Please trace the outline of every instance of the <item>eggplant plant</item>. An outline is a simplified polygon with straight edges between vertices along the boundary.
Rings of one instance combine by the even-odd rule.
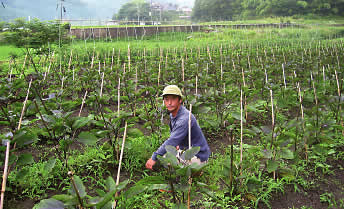
[[[69,173],[71,180],[71,185],[69,190],[67,194],[63,194],[55,195],[48,199],[41,200],[39,203],[34,206],[34,209],[41,209],[50,208],[61,209],[86,208],[90,208],[109,209],[113,208],[113,200],[117,200],[121,198],[121,196],[115,196],[115,194],[126,188],[126,187],[129,182],[128,180],[124,181],[117,185],[112,177],[110,176],[106,179],[106,183],[103,190],[97,190],[96,196],[91,196],[87,193],[86,188],[83,182],[79,176],[75,175],[71,172]]]
[[[202,171],[206,166],[208,164],[203,164],[199,165],[195,163],[190,164],[186,162],[191,160],[199,151],[201,147],[193,147],[183,152],[180,157],[180,161],[176,156],[178,151],[175,147],[168,145],[166,147],[167,153],[163,156],[158,156],[159,161],[165,169],[164,175],[160,176],[148,176],[144,178],[139,181],[125,193],[129,198],[140,193],[148,191],[155,190],[165,191],[172,196],[172,202],[173,208],[190,208],[190,201],[200,193],[204,193],[208,194],[211,193],[207,188],[207,184],[198,181],[203,172]],[[166,207],[161,203],[160,203],[162,207]]]

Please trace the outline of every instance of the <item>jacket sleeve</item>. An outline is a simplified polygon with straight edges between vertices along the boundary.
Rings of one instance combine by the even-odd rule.
[[[179,121],[178,122],[173,129],[169,138],[159,147],[157,151],[153,153],[152,158],[155,162],[157,159],[157,155],[163,156],[166,152],[165,146],[168,145],[170,145],[176,147],[176,146],[181,144],[181,143],[186,137],[188,133],[188,125],[187,121],[183,120]]]

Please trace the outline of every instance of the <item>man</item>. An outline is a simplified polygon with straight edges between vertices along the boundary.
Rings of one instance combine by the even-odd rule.
[[[189,111],[182,105],[182,94],[180,89],[175,85],[168,85],[163,91],[163,97],[164,103],[170,114],[170,136],[158,149],[146,163],[146,168],[152,170],[157,160],[157,155],[163,156],[166,152],[165,146],[170,145],[182,150],[188,149],[189,145],[188,134]],[[199,146],[200,150],[198,154],[196,154],[196,158],[191,161],[199,164],[203,163],[207,161],[211,152],[206,140],[197,122],[195,117],[191,115],[191,147]]]

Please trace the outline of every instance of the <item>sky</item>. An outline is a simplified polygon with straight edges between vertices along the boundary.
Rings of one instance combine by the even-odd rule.
[[[0,0],[3,4],[4,2],[5,8],[0,4],[0,21],[22,17],[28,18],[29,16],[32,18],[38,18],[42,20],[49,20],[56,19],[60,18],[60,9],[59,4],[60,0]],[[121,6],[131,0],[64,0],[63,4],[66,11],[64,15],[64,19],[111,19],[114,13],[118,12]],[[155,1],[162,1],[167,2],[176,3],[182,6],[187,6],[192,7],[195,0],[152,0]]]

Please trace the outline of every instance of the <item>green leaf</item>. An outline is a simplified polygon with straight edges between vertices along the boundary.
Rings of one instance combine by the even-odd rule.
[[[241,114],[238,112],[234,112],[230,115],[237,120],[239,120],[240,122],[241,118]],[[246,121],[244,117],[244,114],[242,118],[244,124],[245,122],[246,124]]]
[[[268,160],[267,165],[267,170],[269,173],[273,172],[277,170],[279,165],[278,162],[277,162],[273,160]]]
[[[84,198],[87,194],[85,190],[85,186],[84,186],[82,181],[81,181],[80,177],[79,177],[75,175],[73,178],[75,183],[76,188],[81,198]],[[72,195],[76,195],[75,189],[73,185],[72,186],[70,192]]]
[[[64,203],[58,200],[50,198],[51,199],[45,199],[41,201],[40,202],[40,203],[35,205],[34,208],[37,209],[64,209],[65,207],[64,208]]]
[[[134,186],[129,188],[124,194],[125,197],[127,198],[131,198],[141,193],[146,191],[147,190],[147,186],[145,185],[136,185]]]
[[[21,154],[18,159],[17,162],[17,166],[27,165],[30,164],[34,163],[34,160],[32,154],[24,153],[25,154]]]
[[[155,184],[160,184],[165,183],[165,180],[164,176],[147,176],[137,182],[136,185],[140,185]]]
[[[170,153],[175,156],[177,155],[177,152],[176,147],[170,145],[166,145],[165,148],[168,153]]]
[[[78,141],[86,145],[94,145],[98,140],[98,138],[96,136],[89,132],[81,132],[78,137],[77,141]]]
[[[121,182],[117,187],[117,188],[110,192],[106,194],[102,200],[98,203],[96,204],[96,208],[102,208],[106,205],[107,205],[109,201],[111,201],[116,192],[121,190],[126,187],[126,186],[129,182],[129,180],[128,180]]]
[[[192,147],[192,148],[187,150],[182,154],[181,158],[185,160],[190,160],[200,151],[200,147],[198,146],[196,147]]]
[[[44,166],[44,170],[48,171],[50,173],[55,166],[56,162],[56,158],[50,158]]]
[[[69,202],[76,197],[69,195],[65,194],[61,194],[59,195],[55,195],[51,198],[58,200],[59,201],[65,202],[63,203]]]
[[[13,142],[16,142],[17,146],[22,146],[32,143],[37,140],[37,136],[33,134],[28,132],[25,130],[21,130],[19,131],[15,134],[13,138]]]
[[[197,113],[202,114],[207,114],[211,109],[211,107],[207,106],[203,106],[203,105],[199,107],[197,111]]]
[[[133,128],[129,129],[127,133],[128,133],[128,137],[138,138],[139,137],[144,136],[144,135],[141,130],[140,130],[137,128]]]
[[[114,180],[110,175],[106,180],[106,187],[108,191],[114,191],[112,190],[116,189],[116,184]]]
[[[74,122],[72,126],[72,127],[74,130],[83,127],[89,123],[93,120],[93,115],[91,115],[87,117],[81,117],[79,118],[75,121]]]
[[[294,159],[294,153],[292,151],[287,148],[284,148],[280,150],[280,157],[284,159]]]

